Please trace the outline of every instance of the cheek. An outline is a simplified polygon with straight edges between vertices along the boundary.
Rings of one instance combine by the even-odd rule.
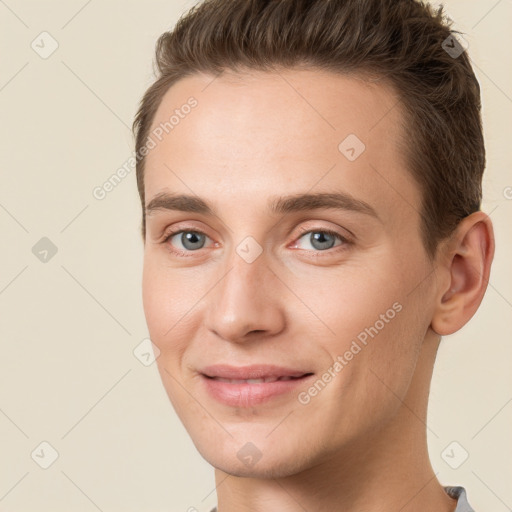
[[[194,291],[193,283],[190,282],[191,278],[185,270],[171,268],[165,258],[156,250],[147,249],[144,258],[142,282],[143,304],[145,314],[150,329],[159,326],[163,327],[159,331],[160,336],[169,330],[190,308],[189,302],[193,299]],[[178,328],[180,324],[175,327]]]
[[[186,347],[184,341],[188,338],[182,334],[183,322],[178,322],[183,313],[180,314],[176,305],[176,283],[173,278],[171,287],[171,280],[154,258],[145,256],[143,269],[142,290],[144,312],[149,333],[151,339],[161,352],[155,361],[165,390],[175,410],[180,414],[181,409],[180,405],[187,402],[186,396],[180,395],[180,388],[175,379],[179,378],[178,366]]]
[[[160,356],[156,359],[161,373],[164,367],[174,375],[178,375],[177,371],[181,371],[179,366],[190,343],[195,338],[195,330],[198,324],[196,320],[200,307],[199,302],[205,290],[197,286],[198,280],[190,273],[170,268],[156,255],[149,254],[145,256],[143,269],[142,290],[143,305],[147,326],[151,340],[160,349]],[[163,380],[172,386],[174,381],[167,375],[162,374]]]
[[[165,352],[172,348],[178,348],[175,341],[182,338],[176,335],[181,331],[187,323],[184,319],[180,321],[186,314],[187,308],[185,303],[186,297],[179,291],[183,288],[176,273],[166,272],[156,258],[147,255],[144,261],[142,285],[142,292],[143,306],[147,325],[152,341],[160,348],[161,352]]]
[[[333,369],[336,376],[306,405],[315,428],[325,428],[332,438],[345,439],[368,435],[379,425],[384,424],[397,413],[409,390],[416,365],[421,338],[417,325],[415,312],[403,305],[401,311],[398,303],[393,310],[393,306],[383,299],[384,309],[376,298],[374,303],[353,304],[349,314],[340,314],[336,327],[337,337],[333,342],[324,345],[333,361],[340,364]],[[387,323],[379,317],[381,310],[385,316]]]
[[[157,341],[165,331],[164,327],[169,320],[166,316],[166,310],[165,305],[168,300],[166,288],[163,285],[159,272],[151,259],[146,256],[144,260],[142,286],[142,290],[143,306],[147,324],[152,340],[160,346]]]
[[[338,350],[344,350],[346,342],[360,335],[363,340],[368,329],[374,331],[373,326],[377,323],[378,332],[384,331],[399,315],[400,305],[403,301],[403,286],[393,274],[390,268],[382,260],[374,264],[357,262],[350,262],[336,269],[318,268],[308,269],[304,272],[298,273],[288,280],[298,299],[289,302],[299,322],[308,321],[311,330],[325,336],[324,341]]]
[[[341,388],[350,388],[350,393],[356,393],[359,403],[392,394],[386,385],[402,396],[406,393],[414,369],[425,331],[425,313],[415,296],[410,295],[412,278],[407,278],[408,270],[382,258],[371,265],[347,265],[335,275],[331,272],[325,279],[318,273],[305,273],[291,285],[298,297],[303,298],[307,308],[299,302],[294,306],[296,320],[304,329],[316,334],[317,346],[329,354],[331,361],[342,361],[343,369],[335,380]],[[345,394],[347,390],[340,389],[341,394]]]

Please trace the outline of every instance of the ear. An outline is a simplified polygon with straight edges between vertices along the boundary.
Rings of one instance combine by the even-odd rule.
[[[438,334],[442,336],[452,334],[464,326],[473,316],[480,305],[487,288],[495,247],[493,227],[489,216],[482,212],[478,211],[464,218],[460,223],[450,240],[441,250],[439,261],[436,265],[438,269],[438,295],[436,299],[435,309],[431,324],[431,328]]]

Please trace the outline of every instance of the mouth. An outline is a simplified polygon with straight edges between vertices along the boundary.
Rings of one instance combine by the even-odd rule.
[[[311,375],[311,373],[307,373],[301,376],[293,377],[289,376],[271,377],[267,377],[251,379],[230,379],[219,377],[204,375],[207,378],[221,382],[224,382],[232,384],[242,384],[246,383],[251,384],[258,384],[271,382],[293,380],[301,379],[305,376]]]
[[[243,367],[235,367],[227,365],[217,365],[205,368],[200,372],[204,385],[209,396],[222,404],[237,407],[251,407],[261,404],[279,396],[290,395],[292,390],[300,385],[304,385],[306,381],[312,377],[315,373],[296,369],[279,367],[272,365],[255,365]]]

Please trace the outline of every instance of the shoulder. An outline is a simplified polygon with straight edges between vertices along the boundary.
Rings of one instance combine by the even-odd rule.
[[[467,499],[467,495],[464,487],[460,486],[444,486],[445,490],[449,496],[457,500],[457,504],[456,508],[454,512],[475,512],[473,508],[469,504]]]
[[[444,486],[445,490],[449,496],[457,500],[457,506],[454,512],[475,512],[473,508],[468,504],[465,488],[461,486]],[[217,512],[217,507],[215,507],[209,512]]]

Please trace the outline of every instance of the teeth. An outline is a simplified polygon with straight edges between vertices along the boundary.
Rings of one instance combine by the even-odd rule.
[[[272,377],[252,379],[228,379],[224,378],[214,377],[214,379],[218,381],[223,382],[234,384],[241,384],[245,383],[252,384],[257,384],[261,383],[274,382],[278,380],[291,380],[295,377],[286,376],[284,377]]]

